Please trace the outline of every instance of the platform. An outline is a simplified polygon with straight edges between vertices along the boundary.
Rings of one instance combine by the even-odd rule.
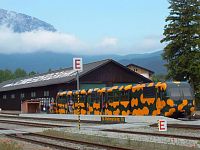
[[[80,115],[80,120],[95,121],[101,121],[101,117],[124,117],[126,123],[142,123],[149,124],[158,123],[156,122],[160,119],[164,119],[168,121],[166,122],[172,123],[176,123],[178,121],[179,123],[179,120],[173,119],[174,118],[169,118],[162,116],[122,116],[104,115]],[[78,120],[78,115],[64,114],[21,114],[18,116],[25,117],[42,118],[48,118],[59,119],[74,120]]]
[[[17,115],[21,114],[21,111],[17,111],[7,110],[2,110],[1,109],[0,114],[4,114]]]

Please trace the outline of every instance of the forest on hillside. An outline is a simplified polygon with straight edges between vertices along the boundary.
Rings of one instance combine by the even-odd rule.
[[[14,71],[12,71],[8,69],[2,70],[0,70],[0,83],[4,81],[10,80],[14,79],[19,78],[30,76],[36,75],[37,73],[33,71],[29,72],[26,72],[24,69],[18,68]]]

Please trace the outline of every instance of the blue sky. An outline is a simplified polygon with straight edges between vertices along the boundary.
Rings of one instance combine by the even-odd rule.
[[[158,43],[162,37],[163,29],[165,24],[165,19],[169,12],[168,7],[169,5],[167,0],[4,0],[0,0],[0,7],[7,10],[10,10],[26,14],[40,19],[53,25],[58,31],[75,37],[89,49],[96,49],[97,52],[101,49],[109,50],[109,53],[125,54],[132,53],[145,53],[159,50],[163,48],[163,44]]]

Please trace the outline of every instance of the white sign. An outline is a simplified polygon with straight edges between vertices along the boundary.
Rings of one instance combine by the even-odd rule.
[[[159,131],[167,131],[167,121],[163,119],[159,119],[161,120],[158,120],[158,125]]]
[[[73,58],[73,70],[78,71],[82,71],[83,69],[83,67],[82,58]]]

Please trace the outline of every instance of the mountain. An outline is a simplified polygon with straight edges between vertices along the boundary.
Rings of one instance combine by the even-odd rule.
[[[164,65],[166,62],[162,59],[161,55],[163,51],[157,51],[157,52],[142,54],[138,54],[134,55],[134,54],[124,56],[124,58],[119,60],[119,62],[125,65],[131,64],[132,63],[143,67],[153,71],[157,74],[165,74],[167,73],[167,69],[164,66]]]
[[[102,55],[92,56],[88,55],[78,56],[71,54],[64,54],[58,53],[48,52],[48,50],[41,50],[45,52],[42,52],[22,54],[0,54],[0,69],[7,69],[14,70],[17,68],[21,68],[27,71],[45,72],[51,68],[52,70],[72,66],[72,57],[82,57],[84,63],[110,58],[115,60],[125,65],[131,64],[132,63],[146,68],[153,71],[158,74],[165,74],[166,70],[163,65],[165,62],[162,60],[161,55],[162,51],[158,51],[153,53],[139,54],[131,54],[122,56],[120,55]],[[3,25],[12,28],[14,32],[18,32],[18,33],[31,31],[41,29],[54,32],[57,30],[53,26],[45,22],[33,17],[23,14],[12,11],[8,11],[0,8],[0,26]]]
[[[41,29],[49,31],[56,31],[56,29],[51,25],[45,22],[38,19],[21,13],[17,13],[13,11],[9,11],[2,9],[0,9],[0,25],[4,25],[13,29],[14,32],[23,32],[35,30]]]
[[[78,56],[70,54],[64,54],[48,52],[33,53],[23,54],[0,54],[0,69],[9,69],[14,70],[17,68],[22,68],[28,71],[46,72],[50,67],[52,70],[72,66],[72,61],[73,57],[82,57],[84,63],[110,58],[111,58],[125,65],[132,63],[144,67],[153,71],[158,74],[163,73],[161,74],[166,74],[166,70],[163,65],[164,63],[165,62],[161,59],[161,55],[162,51],[157,51],[159,52],[144,54],[133,54],[124,56],[116,55],[110,55],[90,56],[88,55]]]

